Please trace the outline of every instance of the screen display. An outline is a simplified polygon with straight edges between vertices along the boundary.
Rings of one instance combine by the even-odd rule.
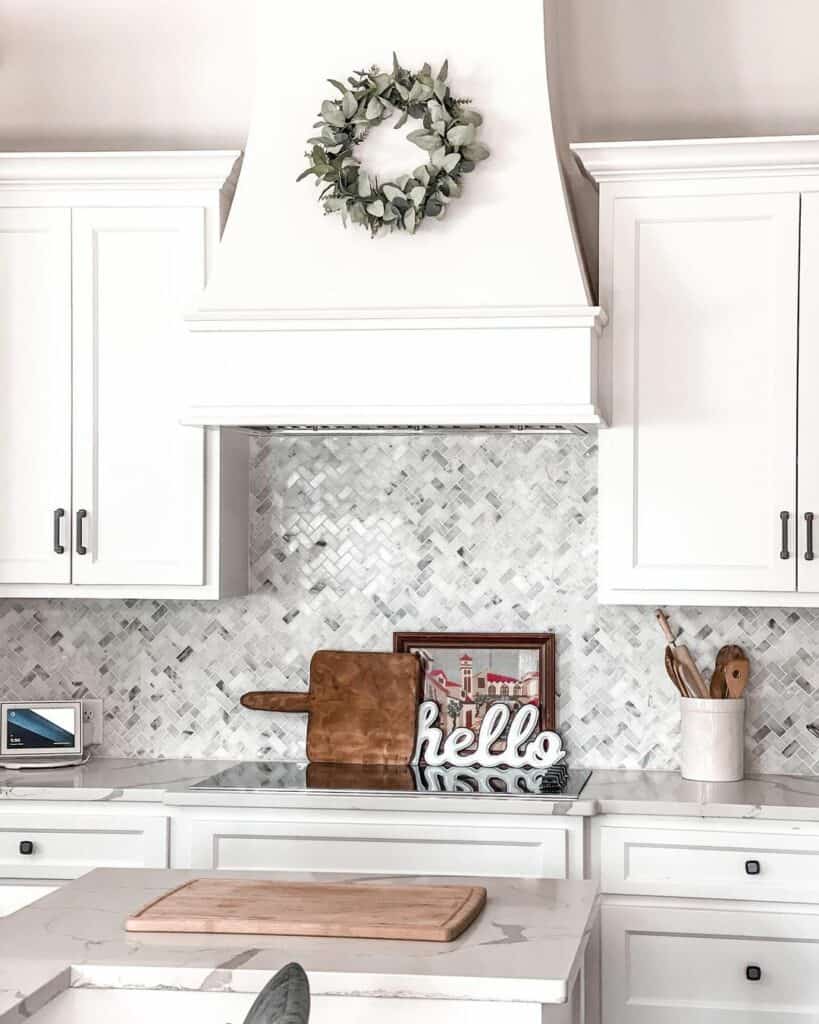
[[[70,707],[50,708],[36,708],[14,707],[7,711],[7,750],[12,751],[74,749],[77,741],[75,709]]]

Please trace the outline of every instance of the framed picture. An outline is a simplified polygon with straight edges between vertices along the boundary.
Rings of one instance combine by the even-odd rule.
[[[533,703],[540,708],[540,730],[556,729],[555,638],[553,633],[513,634],[398,632],[393,635],[393,648],[396,653],[420,653],[425,665],[424,699],[437,701],[441,709],[439,725],[447,736],[455,727],[463,726],[477,731],[488,706],[497,702],[508,702],[512,715],[521,705]]]

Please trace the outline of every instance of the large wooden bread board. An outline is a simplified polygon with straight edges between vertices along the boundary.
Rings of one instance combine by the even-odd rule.
[[[423,685],[422,663],[416,654],[359,652],[319,651],[314,654],[310,668],[310,689],[306,692],[255,691],[243,694],[241,704],[249,709],[273,712],[306,712],[308,716],[306,751],[309,762],[359,764],[409,764],[414,750],[417,712]]]
[[[479,915],[486,902],[486,889],[477,886],[439,885],[399,885],[340,883],[299,883],[256,879],[206,878],[190,881],[150,903],[127,920],[126,929],[133,932],[166,932],[287,935],[393,939],[447,942],[455,939]]]

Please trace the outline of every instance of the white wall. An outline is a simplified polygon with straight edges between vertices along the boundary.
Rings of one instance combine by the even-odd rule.
[[[4,150],[229,147],[241,145],[246,134],[252,91],[253,0],[1,0],[0,5],[0,129]]]
[[[252,0],[2,0],[0,7],[0,127],[3,149],[127,148],[240,146],[245,138],[252,91]],[[577,140],[819,132],[818,0],[545,0],[550,11],[552,74],[561,135]],[[569,173],[586,252],[594,261],[596,228],[594,193],[572,169]],[[268,0],[281,5],[284,25],[287,7],[282,0]]]

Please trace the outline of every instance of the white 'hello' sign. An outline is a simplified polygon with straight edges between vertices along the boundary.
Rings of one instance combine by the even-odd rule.
[[[441,712],[436,701],[428,700],[419,704],[417,738],[412,763],[418,764],[422,762],[431,767],[453,766],[464,767],[475,765],[490,768],[505,766],[512,768],[549,768],[565,758],[561,737],[552,731],[537,732],[539,712],[535,705],[523,705],[512,718],[508,705],[498,702],[490,706],[483,717],[477,737],[473,730],[463,727],[456,728],[445,738],[442,730],[437,724]],[[492,748],[500,741],[509,726],[503,749],[493,752]]]

